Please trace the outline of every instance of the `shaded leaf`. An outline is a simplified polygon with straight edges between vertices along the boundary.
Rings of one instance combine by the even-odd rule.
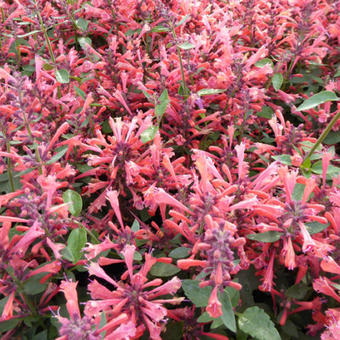
[[[221,321],[222,319],[224,325],[229,329],[234,332],[236,332],[236,324],[235,317],[229,295],[227,291],[223,291],[223,293],[219,295],[219,299],[222,305],[222,310],[223,314],[221,316]]]
[[[48,165],[52,164],[56,162],[61,158],[62,158],[67,151],[68,150],[68,146],[66,145],[63,146],[57,149],[58,150],[56,154],[49,160],[45,163]]]
[[[151,267],[150,274],[157,277],[165,277],[172,276],[180,272],[180,269],[176,266],[172,264],[157,262]]]
[[[311,235],[317,233],[318,233],[324,230],[329,227],[330,223],[323,224],[315,221],[316,222],[313,222],[305,223],[306,228]]]
[[[170,257],[176,259],[180,259],[188,257],[192,249],[184,247],[180,247],[172,250],[169,254]]]
[[[274,112],[272,108],[268,106],[263,106],[261,111],[256,113],[257,115],[257,116],[270,119],[272,118]]]
[[[183,280],[182,283],[182,287],[186,296],[194,303],[196,307],[206,307],[208,304],[209,299],[212,289],[212,287],[202,287],[204,288],[199,287],[199,282],[195,280]]]
[[[87,237],[86,230],[83,228],[78,228],[73,230],[72,230],[68,238],[67,243],[67,248],[71,253],[73,257],[73,263],[75,263],[79,261],[82,256],[82,249],[84,248],[87,241]]]
[[[307,293],[310,289],[308,286],[303,283],[299,283],[290,287],[286,290],[285,294],[287,297],[294,298],[300,300],[304,299]]]

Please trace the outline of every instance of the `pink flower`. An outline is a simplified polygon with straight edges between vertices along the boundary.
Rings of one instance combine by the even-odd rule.
[[[218,288],[216,285],[213,289],[209,299],[208,305],[206,308],[206,310],[211,317],[216,318],[220,317],[223,314],[222,309],[222,305],[219,300],[217,296]]]

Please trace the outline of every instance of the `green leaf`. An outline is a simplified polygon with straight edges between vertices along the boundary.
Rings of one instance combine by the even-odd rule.
[[[159,129],[158,126],[150,126],[150,127],[143,131],[140,136],[141,140],[144,144],[154,139],[155,136]]]
[[[192,249],[184,247],[180,247],[172,250],[169,254],[170,257],[176,259],[182,259],[188,257]]]
[[[156,26],[152,28],[151,31],[151,32],[155,33],[159,33],[168,32],[171,30],[169,28],[161,26]]]
[[[305,223],[306,228],[311,235],[314,234],[318,233],[328,228],[330,224],[330,223],[323,224],[319,222],[308,222],[310,223]]]
[[[7,296],[1,299],[0,302],[0,316],[3,312],[3,310],[10,296],[11,295],[7,295]]]
[[[56,80],[60,83],[65,84],[69,83],[70,79],[70,76],[68,71],[64,69],[60,69],[62,70],[56,70],[55,77],[56,75]]]
[[[281,73],[275,73],[272,78],[272,83],[275,90],[278,91],[281,87],[283,83],[284,78],[283,77]]]
[[[45,275],[46,277],[46,273],[40,273],[36,275],[35,275],[27,280],[23,283],[24,291],[26,294],[31,295],[36,295],[45,291],[47,286],[47,284],[41,284],[40,281]]]
[[[202,323],[207,323],[212,321],[216,319],[212,317],[207,313],[209,312],[204,312],[204,313],[200,315],[200,316],[197,320],[197,322]]]
[[[78,87],[76,86],[74,86],[74,89],[77,94],[84,100],[86,99],[86,93]]]
[[[103,327],[107,324],[107,319],[104,311],[103,313],[102,311],[100,319],[99,327],[98,327],[99,329]],[[102,335],[103,340],[106,334],[106,331],[105,330],[102,334]]]
[[[45,330],[43,331],[38,333],[33,336],[32,340],[47,340],[48,338],[47,339],[48,334],[47,330]]]
[[[174,26],[178,27],[183,24],[186,20],[187,20],[192,16],[189,14],[185,16]]]
[[[134,253],[133,260],[136,261],[142,261],[143,259],[142,255],[138,252],[136,250]],[[123,260],[124,258],[123,254],[119,254],[119,255]]]
[[[206,307],[208,304],[209,299],[212,289],[212,287],[208,286],[203,288],[199,287],[199,282],[195,280],[183,280],[182,283],[182,287],[186,296],[194,303],[196,307]]]
[[[17,35],[18,38],[22,38],[27,37],[31,35],[33,35],[37,33],[39,33],[42,31],[40,30],[35,30],[31,31],[27,33],[19,35]]]
[[[4,334],[3,333],[13,329],[16,327],[21,320],[20,318],[15,318],[5,321],[0,321],[0,334]]]
[[[0,175],[0,194],[4,193],[5,194],[12,192],[12,190],[9,179],[8,174],[8,172],[4,172],[4,173]],[[15,174],[14,177],[14,189],[17,190],[22,187],[21,183],[20,182],[20,178],[18,178]]]
[[[236,307],[238,305],[240,298],[240,292],[236,289],[232,287],[228,286],[225,288],[225,292],[227,292],[229,296],[233,307]],[[236,279],[235,282],[237,281]]]
[[[248,234],[246,237],[251,240],[259,241],[260,242],[271,243],[275,242],[281,238],[282,233],[275,231],[267,231],[267,232],[256,234]]]
[[[292,199],[296,201],[301,201],[302,199],[305,188],[305,185],[300,183],[296,183],[294,187],[292,195]]]
[[[157,277],[165,277],[172,276],[180,272],[180,269],[176,266],[172,264],[157,262],[151,267],[150,274]]]
[[[272,156],[272,158],[276,160],[281,162],[283,164],[290,165],[292,164],[291,157],[290,155],[286,154],[281,154],[283,155]]]
[[[340,67],[336,72],[333,77],[335,78],[336,77],[340,77]]]
[[[340,173],[340,168],[332,165],[330,163],[327,168],[327,179],[330,179],[339,175]],[[323,173],[322,164],[322,160],[319,160],[313,164],[312,169],[311,167],[312,172],[317,174],[320,175]]]
[[[183,42],[185,43],[178,44],[178,46],[180,49],[187,50],[194,48],[195,48],[195,45],[189,42]]]
[[[136,219],[135,219],[131,227],[131,229],[133,232],[137,232],[140,228],[140,224],[138,220]]]
[[[332,145],[335,144],[340,143],[340,131],[330,131],[326,138],[324,139],[323,143],[328,145]]]
[[[268,58],[263,58],[265,59],[262,59],[256,62],[255,65],[255,66],[260,68],[264,67],[264,66],[269,64],[272,68],[274,65],[272,60]]]
[[[263,106],[261,111],[256,113],[257,115],[257,116],[270,119],[272,118],[274,112],[272,108],[268,106]]]
[[[65,145],[56,150],[57,152],[51,159],[46,162],[47,165],[53,164],[59,160],[61,158],[62,158],[67,151],[68,147],[69,146]]]
[[[222,305],[222,309],[223,315],[222,313],[221,318],[225,326],[233,332],[236,332],[236,326],[235,317],[229,295],[225,290],[222,294],[219,294],[219,299]]]
[[[330,91],[323,91],[319,93],[314,95],[303,102],[297,109],[297,111],[303,111],[308,110],[317,106],[324,103],[331,101],[339,101],[340,99],[340,98],[336,96],[336,94]]]
[[[155,109],[155,113],[158,123],[160,122],[165,112],[167,107],[170,102],[168,95],[168,93],[166,89],[164,89],[164,90],[158,99],[159,104],[156,105]]]
[[[304,299],[306,295],[310,288],[306,285],[304,283],[300,283],[290,287],[286,290],[285,294],[287,297],[294,298],[300,300]]]
[[[281,338],[278,332],[270,318],[264,311],[264,310],[256,306],[247,308],[245,312],[239,316],[238,323],[239,328],[245,333],[248,334],[256,339],[261,340],[280,340]]]
[[[79,39],[78,37],[78,42],[80,46],[84,49],[85,49],[87,44],[91,46],[92,46],[92,40],[88,37],[80,37]]]
[[[197,92],[197,93],[199,96],[210,95],[218,94],[222,93],[226,91],[226,89],[202,89]]]
[[[180,322],[173,320],[170,319],[167,323],[166,329],[165,333],[162,333],[162,340],[166,340],[183,339],[183,322],[180,321]]]
[[[83,205],[81,196],[75,191],[68,189],[63,194],[63,199],[64,203],[69,203],[69,211],[72,215],[76,217],[79,216],[82,210],[82,205]]]
[[[76,20],[76,24],[78,28],[85,32],[87,30],[89,22],[88,24],[88,21],[82,18],[80,18]]]
[[[86,230],[83,228],[76,228],[78,229],[73,229],[70,234],[67,241],[67,248],[71,253],[73,257],[73,263],[77,262],[81,259],[82,255],[82,250],[85,246],[87,241],[87,237]]]

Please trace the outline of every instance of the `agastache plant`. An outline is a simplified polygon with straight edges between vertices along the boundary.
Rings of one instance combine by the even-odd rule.
[[[340,34],[340,1],[308,0],[200,0],[54,0],[0,0],[0,339],[24,339],[94,340],[171,339],[199,340],[212,339],[307,339],[338,340],[340,325],[340,174],[339,155],[340,75],[339,54]]]

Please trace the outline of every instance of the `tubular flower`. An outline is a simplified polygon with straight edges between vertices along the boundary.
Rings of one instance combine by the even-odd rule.
[[[89,290],[91,295],[95,300],[88,301],[85,307],[85,315],[93,317],[97,319],[101,312],[105,314],[108,322],[105,327],[106,335],[114,340],[114,334],[118,333],[117,325],[113,320],[123,313],[127,316],[126,320],[133,321],[137,328],[143,331],[147,328],[150,334],[150,339],[161,339],[160,334],[162,331],[167,311],[163,304],[166,303],[177,304],[181,302],[183,298],[163,299],[157,298],[167,294],[174,295],[181,286],[180,280],[176,277],[162,285],[162,280],[158,279],[148,282],[146,275],[157,260],[147,253],[145,256],[145,263],[137,273],[134,273],[133,266],[133,258],[135,251],[135,246],[127,245],[122,252],[127,269],[128,281],[124,273],[122,281],[117,282],[109,277],[99,265],[90,264],[89,269],[90,274],[101,278],[112,284],[116,289],[111,292],[95,280],[89,284]],[[124,327],[129,328],[130,323],[122,321],[125,325]],[[149,290],[148,287],[157,287]]]

